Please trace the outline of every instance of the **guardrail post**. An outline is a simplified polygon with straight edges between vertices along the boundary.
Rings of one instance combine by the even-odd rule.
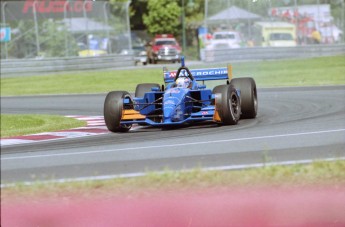
[[[107,47],[108,54],[112,53],[112,49],[110,43],[110,36],[108,28],[109,26],[108,20],[107,7],[109,4],[109,2],[104,2],[103,8],[104,12],[104,16],[106,29],[106,36],[108,40]]]
[[[132,1],[128,1],[126,5],[126,9],[127,21],[128,37],[129,37],[129,47],[128,45],[129,51],[132,50],[132,46],[131,35],[130,23],[129,12],[129,6],[131,2]]]
[[[7,2],[3,2],[5,3],[1,3],[1,7],[3,20],[3,24],[6,26],[6,22],[5,9]],[[8,58],[8,54],[7,43],[6,41],[4,45],[5,47],[5,59],[6,59]]]
[[[85,1],[83,3],[83,14],[85,21],[85,29],[87,49],[89,50],[90,46],[89,33],[88,23],[88,19],[85,5],[89,2]],[[90,53],[89,51],[88,54]]]
[[[33,4],[33,9],[34,21],[35,27],[36,43],[36,49],[37,53],[36,55],[38,56],[40,52],[39,34],[38,27],[37,16],[36,9],[36,5],[37,1],[35,0]]]
[[[65,4],[64,2],[64,14],[65,26],[67,29],[66,23],[67,25],[67,5],[69,4],[69,0],[66,0]],[[68,42],[67,35],[67,30],[66,28],[65,37],[65,55],[66,57],[69,56]]]
[[[339,6],[341,7],[340,16],[340,23],[338,24],[337,25],[341,27],[342,35],[338,41],[338,42],[343,43],[345,43],[345,4],[344,0],[337,0],[336,3],[337,8]]]

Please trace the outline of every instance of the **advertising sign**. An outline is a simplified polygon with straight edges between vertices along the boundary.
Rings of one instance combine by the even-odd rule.
[[[104,4],[96,4],[95,5],[96,1],[90,0],[25,0],[21,1],[7,1],[6,8],[6,12],[12,16],[6,18],[7,20],[26,19],[31,19],[35,12],[39,17],[46,18],[64,18],[65,16],[72,17],[83,17],[86,12],[88,16],[102,15],[104,12]]]
[[[9,27],[4,27],[0,29],[0,42],[9,42],[11,39],[11,28]]]

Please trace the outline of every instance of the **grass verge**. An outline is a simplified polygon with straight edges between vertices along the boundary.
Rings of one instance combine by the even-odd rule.
[[[8,197],[14,196],[18,198],[29,198],[46,196],[58,199],[63,195],[78,195],[82,197],[89,197],[90,195],[103,196],[126,195],[145,193],[154,193],[158,191],[163,192],[197,189],[228,188],[237,187],[264,187],[268,186],[279,187],[298,187],[321,186],[342,187],[345,182],[345,160],[338,160],[333,162],[320,161],[316,161],[311,164],[305,165],[277,166],[268,166],[260,168],[232,171],[210,171],[206,172],[199,169],[195,169],[189,172],[178,172],[166,170],[163,174],[152,172],[143,177],[127,178],[123,178],[100,181],[90,181],[63,183],[55,183],[43,184],[38,182],[29,187],[19,183],[13,187],[3,188],[1,195],[2,199]]]
[[[95,71],[77,72],[55,75],[6,78],[1,78],[1,96],[33,95],[42,94],[61,94],[90,93],[106,93],[113,90],[119,90],[134,91],[137,84],[146,82],[163,83],[162,69],[158,68],[148,68],[144,69],[123,70],[105,71]],[[336,85],[345,84],[345,79],[344,75],[345,67],[345,55],[340,56],[305,59],[287,60],[238,63],[233,63],[234,77],[251,76],[256,80],[259,87],[288,86]],[[226,67],[225,64],[203,64],[190,67],[192,68]],[[172,71],[177,68],[167,67]]]
[[[74,119],[61,116],[47,115],[17,115],[1,114],[1,139],[6,137],[23,135],[36,133],[62,130],[66,129],[79,127],[86,126],[86,122]]]

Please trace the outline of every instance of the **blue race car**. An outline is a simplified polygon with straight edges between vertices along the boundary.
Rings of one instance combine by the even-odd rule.
[[[181,60],[181,67],[176,71],[169,72],[164,68],[163,72],[164,76],[165,85],[160,86],[159,84],[151,83],[138,84],[134,96],[125,91],[112,91],[107,94],[104,105],[104,117],[107,128],[112,132],[127,132],[131,128],[133,124],[146,125],[161,127],[188,124],[205,121],[212,121],[218,124],[227,125],[233,125],[237,124],[240,118],[255,118],[257,114],[258,104],[256,84],[253,78],[248,77],[244,78],[232,78],[232,66],[230,65],[226,68],[194,69],[189,70],[184,63],[184,57]],[[210,80],[226,80],[225,84],[214,87],[213,90],[207,89],[203,82]]]

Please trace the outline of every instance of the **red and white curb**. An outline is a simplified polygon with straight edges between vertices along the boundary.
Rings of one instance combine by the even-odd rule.
[[[110,133],[106,127],[103,116],[91,116],[73,115],[69,115],[65,117],[73,118],[87,122],[87,126],[58,131],[54,132],[47,132],[29,135],[17,136],[6,138],[1,138],[0,143],[1,141],[1,146],[30,143],[37,142],[55,140],[59,139],[74,138],[89,136],[104,134]]]

